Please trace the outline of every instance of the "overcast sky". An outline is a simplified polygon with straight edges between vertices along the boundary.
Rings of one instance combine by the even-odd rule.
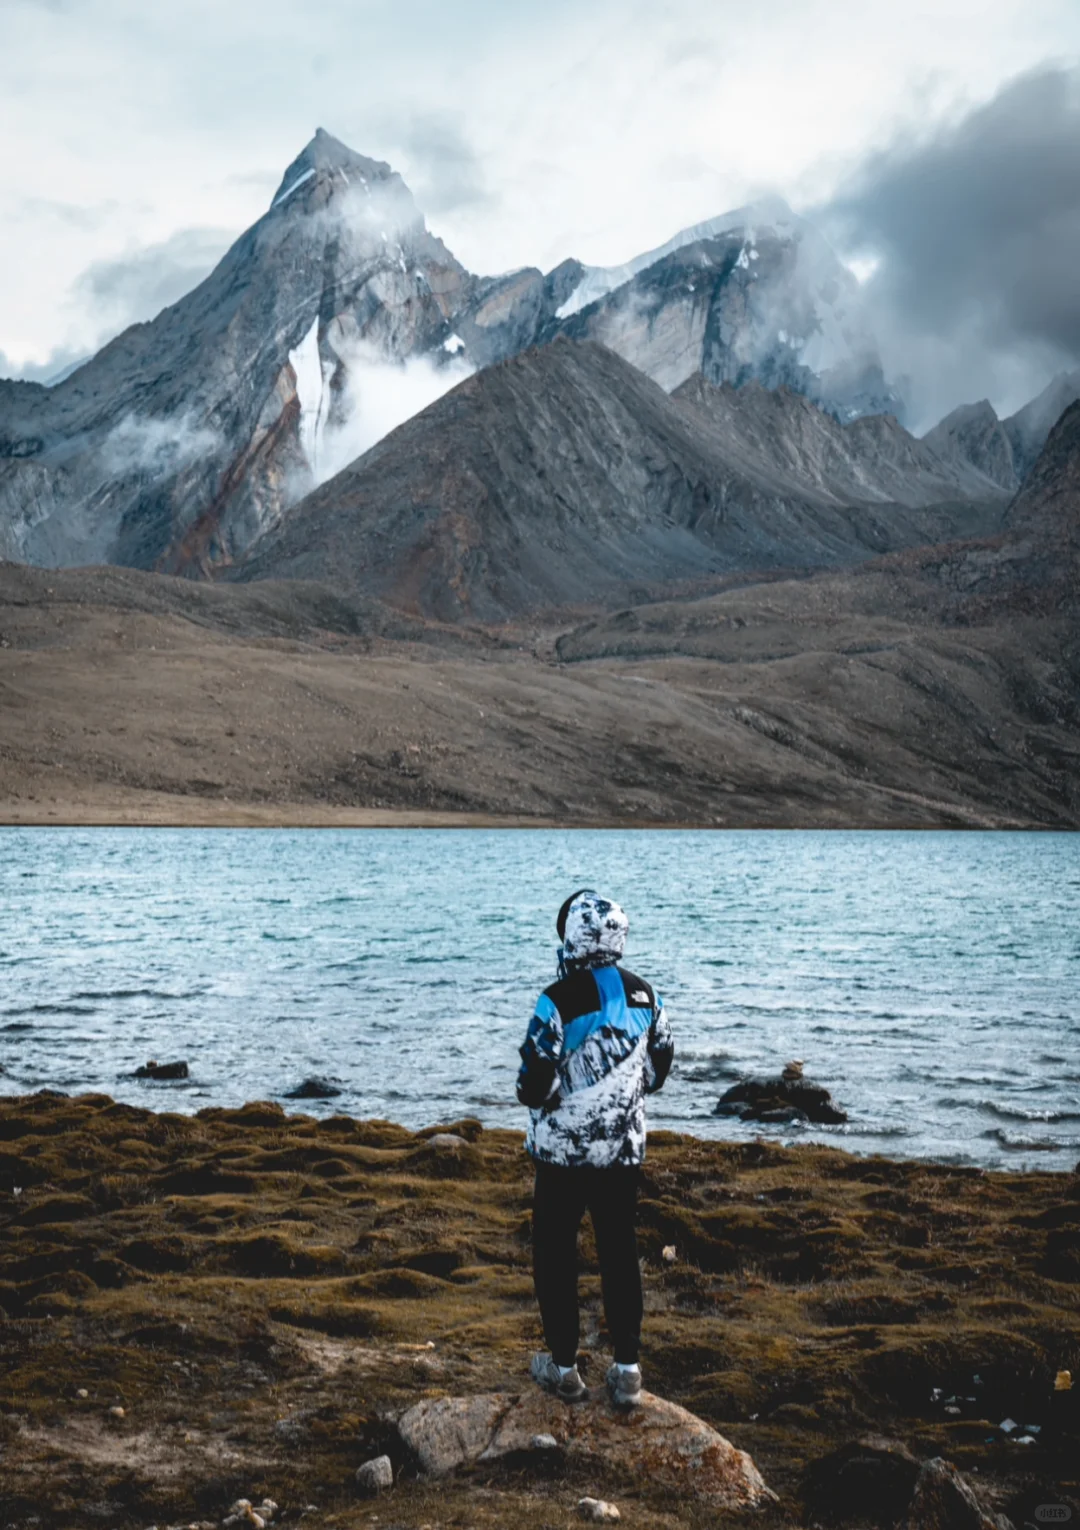
[[[455,0],[156,0],[0,0],[0,374],[45,376],[187,291],[267,204],[284,168],[319,126],[403,171],[434,229],[469,268],[488,273],[575,256],[589,263],[618,263],[679,230],[770,190],[821,220],[846,255],[861,255],[890,367],[912,372],[925,409],[988,393],[999,407],[1015,407],[1059,365],[1080,364],[1080,305],[1073,292],[1080,253],[1080,91],[1080,3],[1062,0],[746,0]],[[1030,293],[1017,293],[1036,254]]]

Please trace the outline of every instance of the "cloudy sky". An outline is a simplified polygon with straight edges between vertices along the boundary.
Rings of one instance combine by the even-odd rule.
[[[890,370],[908,375],[922,415],[986,394],[1002,409],[1014,408],[1061,366],[1080,364],[1080,7],[1075,0],[838,0],[536,0],[307,0],[0,0],[0,135],[0,375],[48,377],[134,320],[147,318],[198,281],[241,229],[264,211],[283,170],[318,126],[402,170],[436,230],[471,269],[494,272],[529,263],[547,268],[569,255],[600,265],[620,262],[691,224],[771,190],[814,217],[864,275]]]

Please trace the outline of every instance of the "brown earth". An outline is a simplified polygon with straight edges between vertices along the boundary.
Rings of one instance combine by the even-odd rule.
[[[311,585],[206,586],[122,569],[47,571],[0,564],[0,819],[7,822],[354,823],[526,822],[800,826],[1076,826],[1080,819],[1080,650],[1070,614],[991,602],[957,615],[956,568],[920,567],[914,554],[843,575],[764,583],[690,600],[545,628],[449,629]],[[953,559],[969,582],[1008,564],[1008,549],[989,547]]]
[[[546,1454],[482,1464],[435,1485],[417,1481],[397,1439],[394,1418],[423,1398],[520,1389],[529,1353],[539,1340],[530,1280],[529,1174],[519,1135],[462,1122],[416,1134],[383,1122],[289,1116],[270,1103],[187,1116],[150,1113],[97,1096],[0,1099],[0,1523],[13,1528],[219,1524],[234,1498],[275,1499],[280,1521],[320,1526],[567,1526],[583,1493],[617,1501],[629,1527],[711,1526],[716,1513],[666,1493],[639,1473]],[[977,1484],[984,1503],[1021,1526],[1046,1502],[1080,1511],[1078,1392],[1054,1392],[1057,1371],[1080,1373],[1080,1176],[1003,1173],[849,1156],[830,1148],[722,1144],[654,1132],[644,1178],[640,1220],[647,1306],[644,1366],[649,1387],[698,1415],[752,1457],[780,1501],[753,1518],[765,1530],[805,1522],[804,1471],[867,1432],[893,1437],[920,1459],[945,1455]],[[607,1358],[591,1235],[585,1234],[583,1361],[588,1383],[600,1381]],[[356,1466],[387,1449],[398,1479],[389,1501],[359,1502],[353,1482]],[[1040,1428],[1033,1445],[1016,1445],[998,1427],[1006,1417]],[[819,1515],[826,1473],[818,1466],[807,1479]]]

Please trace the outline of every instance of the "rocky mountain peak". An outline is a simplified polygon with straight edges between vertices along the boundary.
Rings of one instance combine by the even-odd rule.
[[[332,200],[360,205],[366,201],[377,204],[379,217],[384,211],[399,228],[424,223],[408,188],[398,173],[388,163],[357,153],[321,127],[286,169],[269,209],[286,209],[289,213],[318,211]]]
[[[1040,394],[1003,422],[1012,444],[1019,479],[1024,479],[1033,467],[1053,426],[1080,396],[1080,369],[1057,374]]]
[[[1008,432],[989,401],[984,399],[975,403],[960,406],[952,411],[922,438],[924,443],[946,460],[969,462],[1007,491],[1015,490],[1019,482],[1012,444]]]
[[[1036,544],[1044,548],[1070,548],[1074,559],[1080,551],[1080,401],[1072,402],[1053,426],[1023,489],[1009,509],[1008,522],[1013,531],[1032,537]]]

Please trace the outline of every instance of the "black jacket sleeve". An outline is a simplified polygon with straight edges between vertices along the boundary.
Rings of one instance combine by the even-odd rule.
[[[561,1018],[553,1002],[544,994],[539,1001],[520,1052],[522,1061],[517,1080],[516,1092],[519,1103],[534,1109],[540,1108],[549,1100],[555,1080],[563,1043],[563,1030]]]

